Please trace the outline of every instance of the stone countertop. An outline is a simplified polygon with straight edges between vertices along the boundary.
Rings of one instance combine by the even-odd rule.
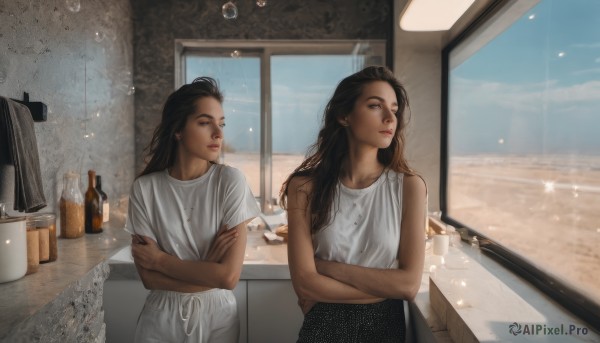
[[[287,260],[287,245],[283,244],[273,245],[267,244],[263,236],[264,230],[249,231],[248,236],[244,263],[240,279],[245,280],[290,280],[290,275]],[[110,257],[108,261],[110,269],[109,280],[140,280],[133,263],[128,239],[125,246],[115,254]]]
[[[463,241],[455,247],[451,246],[444,259],[443,267],[439,256],[433,256],[431,248],[426,249],[424,269],[420,290],[411,306],[413,316],[419,316],[430,329],[434,338],[423,341],[445,342],[506,342],[518,342],[541,341],[548,342],[598,342],[600,336],[590,329],[586,334],[557,336],[551,335],[522,335],[516,336],[509,331],[511,323],[547,325],[548,328],[573,325],[589,328],[586,324],[563,308],[533,286],[494,260],[469,246]]]
[[[40,311],[45,306],[51,303],[68,288],[77,287],[79,281],[96,267],[125,246],[129,241],[129,235],[120,228],[110,227],[99,234],[87,234],[80,238],[74,239],[58,239],[58,259],[53,262],[41,264],[37,272],[11,282],[0,284],[0,340],[7,335],[11,328],[23,322]]]
[[[0,340],[8,334],[13,326],[20,324],[36,314],[46,306],[51,303],[62,293],[69,288],[78,287],[78,282],[97,266],[106,261],[110,268],[110,280],[134,280],[139,278],[131,259],[130,246],[130,235],[122,229],[122,225],[114,227],[106,228],[103,233],[94,235],[88,234],[78,239],[58,239],[58,257],[57,261],[40,265],[38,272],[26,276],[18,280],[0,284]],[[262,238],[264,231],[248,231],[248,239],[245,259],[241,277],[242,280],[257,279],[278,279],[289,280],[290,276],[287,261],[287,244],[270,245]]]

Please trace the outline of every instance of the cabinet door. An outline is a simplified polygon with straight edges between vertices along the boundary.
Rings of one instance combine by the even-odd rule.
[[[247,319],[248,315],[247,308],[247,281],[241,279],[233,291],[236,299],[238,309],[238,313],[240,322],[240,330],[239,343],[248,343],[248,326]]]
[[[303,319],[303,315],[297,303],[297,298],[290,280],[248,280],[248,343],[278,342],[279,343],[296,342]]]

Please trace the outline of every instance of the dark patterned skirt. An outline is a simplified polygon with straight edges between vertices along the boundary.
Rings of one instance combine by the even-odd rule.
[[[378,303],[370,304],[353,304],[317,303],[305,316],[303,324],[299,334],[298,343],[367,343],[371,342],[382,343],[392,343],[405,342],[405,321],[403,301],[390,299]]]

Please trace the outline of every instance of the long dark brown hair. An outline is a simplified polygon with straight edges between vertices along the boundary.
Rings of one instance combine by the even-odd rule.
[[[178,143],[174,135],[184,129],[188,117],[196,112],[196,103],[198,99],[205,97],[213,97],[221,103],[223,102],[223,96],[216,80],[210,77],[198,77],[192,83],[184,85],[170,95],[163,107],[161,123],[155,129],[151,142],[145,150],[147,159],[150,158],[145,168],[138,177],[154,172],[163,170],[173,165],[175,160],[176,152]]]
[[[323,126],[319,132],[317,142],[311,146],[309,156],[294,171],[283,184],[280,194],[280,204],[285,209],[287,204],[286,199],[290,181],[294,176],[306,176],[312,183],[312,191],[308,196],[311,219],[311,232],[316,232],[331,222],[331,210],[341,172],[342,163],[349,153],[347,132],[338,120],[351,113],[366,84],[376,81],[386,81],[394,90],[398,104],[396,133],[389,147],[378,150],[377,157],[378,161],[386,167],[397,172],[414,175],[404,156],[404,147],[405,143],[404,130],[408,121],[404,114],[408,108],[408,99],[405,89],[388,68],[380,66],[371,66],[347,77],[340,82],[324,111]]]

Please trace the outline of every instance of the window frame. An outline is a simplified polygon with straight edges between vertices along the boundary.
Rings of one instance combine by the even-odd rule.
[[[189,39],[176,39],[174,59],[175,70],[174,87],[178,88],[184,84],[186,75],[185,60],[186,56],[219,56],[226,57],[234,50],[239,50],[244,55],[249,53],[260,58],[260,75],[261,79],[260,96],[260,192],[260,201],[261,209],[264,214],[272,214],[277,203],[272,187],[272,119],[271,84],[271,56],[286,55],[356,55],[361,52],[361,48],[366,46],[371,48],[374,56],[380,57],[383,65],[387,65],[387,56],[386,51],[387,41],[383,39],[355,40],[215,40]]]
[[[448,191],[449,134],[448,130],[449,98],[450,54],[454,48],[465,42],[473,44],[472,50],[495,38],[495,34],[510,26],[531,8],[538,4],[541,0],[503,0],[493,2],[469,25],[448,44],[442,49],[442,84],[441,117],[440,174],[440,207],[442,214],[441,218],[443,222],[466,229],[462,236],[464,241],[475,235],[477,235],[482,252],[496,260],[515,273],[519,275],[598,331],[600,331],[600,305],[563,282],[534,265],[510,249],[472,227],[461,223],[459,219],[448,216]],[[485,37],[477,36],[482,30],[487,30]]]

